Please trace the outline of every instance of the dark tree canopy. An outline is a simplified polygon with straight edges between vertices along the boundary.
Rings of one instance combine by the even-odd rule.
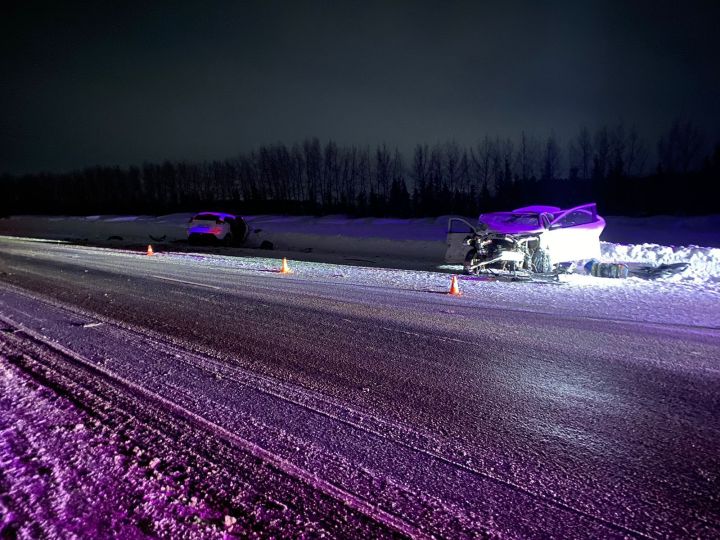
[[[517,141],[485,135],[474,147],[462,147],[454,141],[432,146],[418,144],[408,159],[396,149],[383,145],[375,147],[340,146],[331,140],[323,144],[316,137],[290,147],[280,143],[262,147],[229,160],[206,162],[167,162],[126,168],[99,166],[68,173],[49,173],[0,177],[0,211],[4,214],[31,213],[68,214],[111,213],[163,213],[211,208],[247,213],[257,212],[391,216],[473,215],[491,209],[506,209],[536,203],[566,206],[595,200],[605,214],[695,214],[716,212],[720,171],[720,145],[709,151],[703,133],[689,122],[676,121],[658,141],[656,165],[650,163],[650,149],[634,129],[620,125],[599,127],[593,134],[585,127],[563,149],[554,134],[541,141],[523,132]]]

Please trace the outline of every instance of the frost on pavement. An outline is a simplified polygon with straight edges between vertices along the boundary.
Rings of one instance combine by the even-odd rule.
[[[131,538],[155,535],[196,537],[217,536],[224,528],[222,509],[208,507],[206,502],[194,495],[188,469],[181,464],[164,461],[167,454],[162,449],[137,446],[126,429],[116,431],[104,426],[99,419],[38,384],[11,365],[3,354],[0,366],[0,464],[1,484],[0,513],[3,517],[1,534],[9,539],[15,533],[22,537],[118,537]]]
[[[183,471],[169,471],[159,466],[159,457],[152,457],[120,433],[112,433],[97,420],[47,388],[42,387],[10,365],[4,354],[0,366],[0,446],[2,482],[1,487],[0,512],[3,516],[2,535],[10,538],[14,532],[25,537],[62,536],[70,535],[135,537],[156,532],[171,532],[172,528],[192,530],[198,535],[212,532],[213,526],[202,519],[212,516],[201,504],[191,505],[188,488],[172,480]]]
[[[264,488],[263,473],[249,469],[250,477],[244,478],[195,452],[180,447],[151,426],[141,425],[130,415],[124,414],[78,387],[67,392],[41,374],[29,375],[33,362],[26,354],[0,339],[0,538],[134,538],[159,537],[170,538],[289,537],[339,535],[331,523],[320,523],[314,513],[333,513],[322,506],[314,512],[306,508],[303,516],[297,515],[294,499]],[[272,479],[275,488],[283,483]]]

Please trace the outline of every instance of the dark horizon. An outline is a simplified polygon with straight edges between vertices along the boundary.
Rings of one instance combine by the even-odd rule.
[[[312,136],[346,145],[398,147],[408,158],[415,144],[454,142],[469,147],[486,135],[518,140],[522,132],[544,141],[552,133],[564,149],[583,125],[593,131],[603,125],[636,126],[654,156],[656,142],[676,118],[691,121],[705,132],[708,145],[720,141],[720,73],[715,56],[720,40],[714,26],[720,18],[718,3],[697,1],[679,7],[670,2],[549,2],[542,6],[517,1],[493,7],[461,2],[441,6],[430,2],[348,3],[218,2],[201,6],[173,3],[135,6],[25,3],[9,9],[2,22],[1,64],[5,75],[0,86],[0,173],[64,172],[96,165],[131,166],[146,162],[223,160],[277,141],[290,146]]]

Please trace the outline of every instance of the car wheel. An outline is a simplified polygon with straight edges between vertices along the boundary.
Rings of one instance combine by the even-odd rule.
[[[552,265],[550,259],[549,253],[543,249],[539,248],[535,250],[532,256],[532,261],[533,271],[536,273],[550,273],[552,270]]]
[[[227,233],[223,239],[223,244],[226,246],[232,246],[233,244],[233,237],[231,233]]]
[[[464,269],[463,267],[464,274],[469,275],[477,273],[477,269],[476,266],[479,262],[478,251],[475,249],[471,249],[466,255],[464,262]]]

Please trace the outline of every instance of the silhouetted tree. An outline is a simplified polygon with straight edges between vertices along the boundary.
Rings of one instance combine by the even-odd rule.
[[[662,171],[672,174],[677,173],[685,174],[699,165],[701,151],[703,147],[705,137],[701,130],[689,122],[683,122],[675,120],[669,131],[661,137],[658,146],[659,165]]]
[[[704,154],[704,134],[689,122],[676,121],[657,143],[659,161],[648,165],[648,148],[634,127],[627,130],[623,124],[599,127],[592,136],[585,126],[567,146],[566,170],[558,139],[551,135],[543,144],[522,132],[516,145],[512,140],[485,136],[469,149],[453,141],[432,146],[416,145],[408,167],[401,153],[384,145],[373,147],[342,147],[330,140],[322,145],[316,137],[290,147],[280,144],[266,145],[227,160],[200,162],[165,162],[125,168],[98,166],[71,172],[0,176],[0,213],[85,213],[156,212],[218,208],[248,213],[259,212],[319,213],[344,212],[360,215],[438,215],[448,213],[475,214],[480,211],[510,208],[536,202],[564,205],[596,200],[607,213],[714,212],[711,202],[718,200],[720,149],[717,145],[710,154]]]
[[[548,137],[545,148],[543,163],[543,172],[542,179],[546,181],[557,179],[560,166],[560,148],[553,134]]]

